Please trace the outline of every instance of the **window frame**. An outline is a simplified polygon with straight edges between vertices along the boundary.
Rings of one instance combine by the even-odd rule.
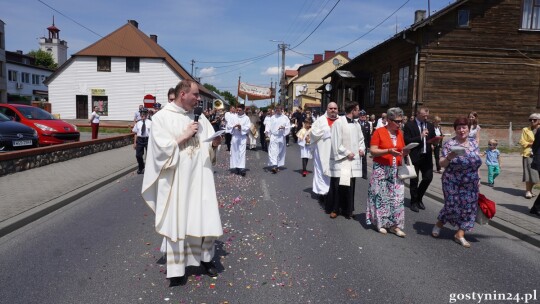
[[[40,77],[41,79],[40,75],[36,74],[32,74],[32,84],[34,85],[38,85],[42,84],[40,82]]]
[[[521,10],[521,30],[540,30],[540,0],[523,0]]]
[[[468,9],[459,9],[457,13],[457,27],[460,28],[469,28],[470,26],[470,10]],[[464,13],[466,13],[467,21],[466,19],[466,24],[461,24],[461,17]]]
[[[111,57],[109,56],[98,56],[97,59],[97,71],[100,72],[111,72]]]
[[[369,79],[369,83],[368,102],[368,106],[373,107],[375,106],[375,76],[372,74]]]
[[[17,82],[19,81],[18,76],[18,71],[14,70],[8,70],[8,81],[13,82]]]
[[[138,57],[126,57],[126,72],[129,73],[139,73],[140,71],[140,58]]]
[[[391,77],[390,71],[386,71],[388,72],[383,73],[381,79],[382,80],[381,87],[381,94],[380,105],[383,106],[387,106],[389,105],[390,81],[390,75]]]
[[[397,104],[399,105],[403,105],[408,103],[408,98],[409,78],[409,74],[410,66],[408,65],[406,66],[402,66],[399,70],[398,75],[399,79],[398,84],[398,93]],[[406,76],[405,74],[406,71]]]
[[[21,82],[26,84],[30,84],[31,83],[30,80],[30,73],[26,72],[21,72]]]

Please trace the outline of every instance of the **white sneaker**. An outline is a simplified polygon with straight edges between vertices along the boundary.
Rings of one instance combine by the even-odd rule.
[[[529,191],[527,191],[525,195],[525,196],[527,199],[531,199],[533,196],[531,192]]]

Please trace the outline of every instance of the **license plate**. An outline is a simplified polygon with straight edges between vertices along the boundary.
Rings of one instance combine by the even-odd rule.
[[[13,141],[13,143],[14,148],[15,147],[24,146],[32,145],[32,140],[17,140]]]

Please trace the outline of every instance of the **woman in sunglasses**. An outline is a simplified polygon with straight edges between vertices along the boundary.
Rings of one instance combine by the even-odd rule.
[[[522,149],[521,153],[523,161],[522,160],[523,172],[523,180],[526,186],[525,197],[529,199],[535,196],[532,192],[533,185],[539,182],[539,172],[531,168],[532,159],[532,147],[534,140],[535,134],[540,124],[540,114],[536,113],[532,113],[529,117],[530,126],[522,129],[522,133],[520,138],[519,143]]]
[[[373,157],[373,168],[368,190],[368,198],[366,216],[366,223],[369,225],[374,225],[377,231],[383,234],[390,232],[395,234],[400,237],[406,237],[403,231],[404,225],[404,183],[398,176],[398,166],[401,165],[402,158],[408,154],[409,150],[403,150],[405,144],[400,125],[402,124],[403,112],[401,108],[390,108],[387,112],[387,125],[374,131],[371,140],[370,152]]]

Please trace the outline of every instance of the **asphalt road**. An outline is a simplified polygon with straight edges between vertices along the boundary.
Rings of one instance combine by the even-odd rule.
[[[228,173],[228,158],[223,150],[216,171],[216,183],[225,233],[218,242],[215,260],[221,275],[216,279],[206,277],[198,267],[188,267],[189,281],[185,286],[169,288],[159,250],[161,239],[153,230],[153,214],[140,197],[141,175],[131,174],[74,202],[67,206],[0,239],[0,303],[303,303],[451,303],[454,299],[476,296],[475,300],[455,302],[479,303],[477,293],[504,293],[505,297],[518,294],[523,304],[527,293],[536,293],[537,303],[540,298],[538,279],[540,268],[538,249],[487,226],[479,226],[467,236],[473,247],[467,250],[453,242],[453,230],[443,229],[440,239],[433,239],[429,234],[441,205],[428,199],[425,203],[428,210],[417,213],[406,211],[405,240],[393,235],[381,235],[364,224],[367,182],[359,178],[356,190],[356,219],[330,219],[310,194],[311,174],[304,178],[300,175],[299,149],[293,145],[288,148],[287,169],[275,175],[263,170],[268,156],[263,152],[247,151],[248,176],[242,177]],[[499,303],[518,303],[513,299]]]

